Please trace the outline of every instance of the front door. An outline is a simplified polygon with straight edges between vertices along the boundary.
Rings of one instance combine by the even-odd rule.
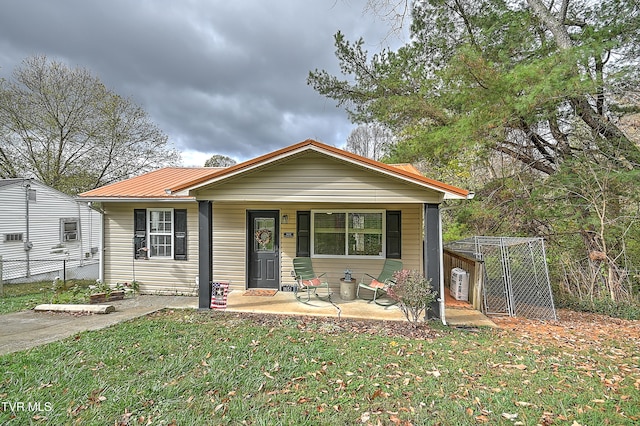
[[[247,229],[248,233],[247,237],[248,245],[247,249],[248,257],[248,288],[260,288],[279,289],[279,273],[280,269],[279,258],[279,211],[268,211],[249,211],[247,217]]]

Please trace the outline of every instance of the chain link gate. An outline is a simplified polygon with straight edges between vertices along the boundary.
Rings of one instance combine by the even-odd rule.
[[[482,287],[484,308],[486,314],[518,316],[535,319],[548,320],[557,320],[551,289],[543,238],[495,237],[476,236],[471,238],[450,243],[445,246],[450,250],[473,256],[484,263],[484,282]]]

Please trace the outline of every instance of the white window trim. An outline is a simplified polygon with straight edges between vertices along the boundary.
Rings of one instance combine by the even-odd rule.
[[[75,217],[65,217],[60,219],[60,241],[62,244],[71,243],[75,243],[80,241],[80,223],[79,218]],[[66,223],[76,223],[75,239],[68,239],[70,240],[65,239],[65,233],[66,235],[65,226]]]
[[[175,230],[174,215],[174,208],[148,208],[147,211],[146,232],[147,230],[147,248],[148,258],[167,259],[174,259],[174,234]],[[163,232],[152,232],[150,227],[152,212],[170,212],[171,233]],[[152,235],[170,235],[170,240],[171,254],[164,256],[156,255],[152,255],[151,245]]]
[[[382,209],[345,209],[343,210],[329,209],[323,210],[311,210],[310,250],[312,258],[329,258],[352,259],[384,259],[386,256],[386,210]],[[348,214],[367,213],[380,213],[382,217],[382,245],[380,255],[352,255],[348,254],[344,255],[337,255],[315,254],[315,213],[325,214],[328,213],[345,213],[345,253],[349,253],[348,246],[349,239],[348,238]]]

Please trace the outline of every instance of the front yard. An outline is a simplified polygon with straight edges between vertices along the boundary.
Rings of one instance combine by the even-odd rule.
[[[0,314],[3,314],[33,309],[37,305],[45,303],[89,303],[91,291],[90,287],[95,286],[95,281],[89,280],[70,280],[65,283],[61,282],[57,282],[43,281],[30,283],[12,284],[5,284],[3,289],[4,293],[0,298]]]
[[[0,424],[119,424],[123,425],[244,424],[256,425],[433,424],[543,424],[636,424],[640,419],[640,324],[636,322],[560,311],[560,323],[546,324],[534,321],[507,319],[497,321],[501,329],[455,329],[436,326],[412,331],[404,324],[189,311],[167,311],[96,332],[86,332],[62,342],[0,357]]]

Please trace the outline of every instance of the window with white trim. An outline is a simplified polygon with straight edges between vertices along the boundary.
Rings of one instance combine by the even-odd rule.
[[[148,228],[150,257],[173,257],[173,247],[172,243],[173,233],[173,209],[150,209],[148,216]]]
[[[62,243],[69,242],[74,242],[79,240],[79,223],[78,218],[60,218],[60,234]]]
[[[134,209],[134,215],[133,220],[134,226],[133,240],[134,244],[133,255],[135,259],[164,258],[173,257],[174,260],[187,260],[187,209]]]
[[[317,210],[311,212],[311,245],[313,257],[347,257],[370,258],[385,258],[385,228],[386,216],[384,210],[367,210],[337,211]]]

